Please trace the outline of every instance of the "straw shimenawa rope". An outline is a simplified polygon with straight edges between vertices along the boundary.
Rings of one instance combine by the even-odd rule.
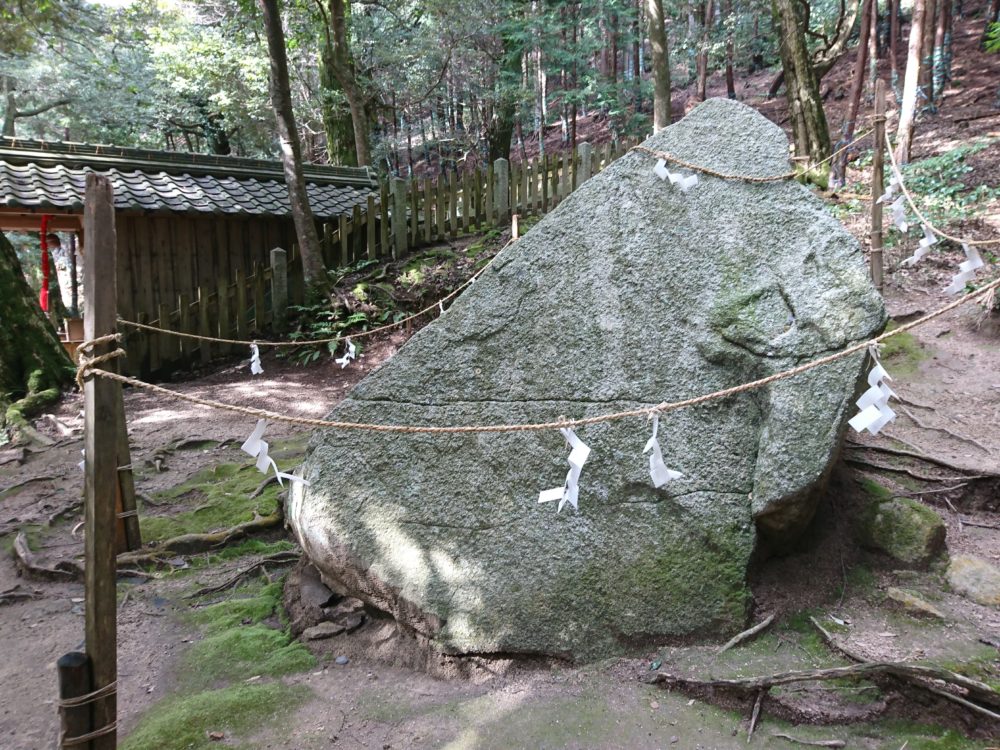
[[[908,203],[921,222],[931,229],[935,234],[960,244],[973,245],[985,245],[1000,244],[1000,240],[971,240],[953,236],[937,228],[918,208],[904,182],[902,173],[898,165],[892,148],[890,147],[888,150],[893,171],[900,187]]]
[[[810,166],[803,172],[795,170],[780,174],[767,176],[755,176],[720,172],[707,167],[686,161],[668,152],[648,148],[640,145],[634,146],[631,150],[645,153],[671,162],[688,169],[725,180],[755,183],[764,183],[784,181],[795,178],[800,174],[809,172],[830,161],[841,153],[870,135],[875,129],[869,129],[856,137],[850,142],[815,164]]]
[[[512,238],[495,254],[487,264],[454,290],[429,306],[413,314],[392,323],[357,333],[343,334],[331,338],[277,341],[255,340],[242,340],[207,336],[172,330],[118,318],[119,323],[133,328],[153,331],[157,333],[211,342],[245,346],[256,345],[260,347],[295,347],[338,342],[347,338],[359,339],[401,326],[436,309],[456,296],[487,270],[506,248],[514,242]]]
[[[262,409],[232,405],[177,392],[127,376],[95,368],[96,363],[82,362],[76,376],[81,381],[89,375],[97,375],[181,401],[258,418],[312,427],[381,432],[446,434],[467,433],[506,433],[549,430],[567,427],[576,427],[614,421],[632,417],[645,417],[694,406],[757,389],[863,351],[888,339],[926,323],[962,305],[991,293],[1000,286],[999,277],[978,290],[971,292],[939,309],[872,339],[860,342],[837,352],[760,379],[711,393],[679,401],[665,402],[652,406],[577,419],[561,419],[546,423],[454,426],[434,426],[356,423],[289,416]]]

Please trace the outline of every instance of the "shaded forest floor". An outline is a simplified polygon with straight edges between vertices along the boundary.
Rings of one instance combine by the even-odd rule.
[[[835,634],[837,644],[873,660],[927,660],[1000,686],[1000,610],[976,604],[948,588],[942,559],[920,571],[857,547],[852,519],[871,500],[907,496],[938,513],[947,527],[947,555],[973,555],[1000,566],[1000,327],[972,304],[925,325],[884,355],[903,401],[899,419],[878,438],[850,438],[804,550],[765,562],[754,574],[755,622],[772,613],[776,623],[758,638],[719,656],[714,644],[676,648],[575,668],[515,669],[493,678],[479,670],[473,679],[440,680],[404,666],[413,655],[379,649],[387,624],[370,615],[353,632],[305,645],[288,637],[283,619],[281,580],[295,547],[280,526],[221,549],[168,556],[119,582],[121,724],[126,748],[240,746],[258,748],[734,748],[746,746],[752,700],[714,700],[649,685],[648,676],[659,672],[715,678],[848,664],[842,652],[824,643],[810,616]],[[0,593],[15,590],[26,597],[0,604],[0,685],[0,746],[14,750],[51,747],[57,735],[54,660],[82,643],[82,585],[20,576],[9,551],[18,530],[44,560],[77,559],[81,553],[80,396],[71,395],[37,426],[56,441],[44,450],[0,452]],[[149,541],[225,527],[275,510],[282,502],[279,487],[265,484],[238,448],[253,420],[129,392],[126,402],[144,538]],[[765,703],[752,744],[777,748],[801,747],[776,733],[814,742],[840,740],[849,748],[983,749],[1000,728],[957,706],[889,679],[780,689]],[[327,360],[305,368],[264,356],[265,374],[251,381],[242,362],[172,386],[180,391],[310,416],[324,416],[366,372],[398,350],[409,334],[397,331],[376,340],[345,370]],[[920,121],[914,159],[941,155],[958,145],[1000,137],[1000,117],[958,121],[989,110],[1000,73],[1000,59],[971,52],[976,23],[963,24],[956,75],[941,114]],[[898,266],[916,243],[892,234],[885,299],[895,322],[944,305],[943,289],[962,256],[958,248],[943,248],[909,271]],[[959,231],[1000,237],[996,193],[986,193],[985,205],[960,207],[942,201],[942,217]],[[299,463],[308,433],[275,423],[267,428],[273,455],[283,469]],[[967,187],[999,188],[996,144],[960,161],[972,169],[959,176]],[[864,243],[867,223],[865,201],[827,196],[831,208]],[[739,81],[747,100],[781,122],[783,101],[761,102],[774,71]],[[826,78],[830,122],[836,124],[851,53]],[[910,591],[941,612],[941,618],[913,614],[890,597],[890,588]],[[866,194],[867,173],[860,164],[848,173],[848,193]],[[198,595],[262,561],[232,585]],[[980,277],[996,275],[995,257]]]

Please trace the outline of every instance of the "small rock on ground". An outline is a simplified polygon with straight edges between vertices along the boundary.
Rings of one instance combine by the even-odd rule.
[[[953,558],[947,570],[947,579],[950,586],[958,593],[982,605],[1000,607],[1000,570],[986,561],[974,556],[964,555]]]
[[[907,590],[894,587],[890,587],[887,591],[887,598],[899,606],[908,613],[912,615],[930,617],[943,620],[946,616],[938,609],[918,596]]]

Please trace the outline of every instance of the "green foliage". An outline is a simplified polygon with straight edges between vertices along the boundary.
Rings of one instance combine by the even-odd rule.
[[[214,731],[222,731],[228,736],[244,737],[259,728],[279,723],[291,715],[294,710],[308,699],[310,692],[305,686],[290,687],[277,683],[235,686],[170,698],[160,702],[143,717],[138,726],[120,745],[121,750],[209,750],[219,745],[207,735]]]
[[[984,50],[990,53],[1000,53],[1000,22],[995,22],[990,24],[984,40]]]
[[[1000,198],[1000,185],[981,184],[972,188],[965,186],[964,177],[974,170],[967,160],[971,156],[997,145],[1000,139],[980,139],[955,148],[940,155],[923,159],[903,167],[905,182],[912,193],[919,197],[921,208],[934,223],[945,223],[969,219],[983,212],[990,201]]]

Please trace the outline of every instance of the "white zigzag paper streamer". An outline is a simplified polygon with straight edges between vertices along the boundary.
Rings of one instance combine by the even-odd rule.
[[[895,419],[896,413],[887,405],[890,397],[899,398],[884,381],[892,379],[879,362],[877,353],[874,348],[870,348],[870,352],[875,364],[868,376],[869,389],[855,402],[861,411],[849,421],[849,425],[859,433],[866,429],[873,435],[877,435],[882,428]]]
[[[241,450],[251,456],[256,458],[256,467],[262,474],[267,474],[270,468],[274,469],[279,485],[283,485],[282,478],[294,482],[301,482],[304,486],[309,486],[309,482],[297,476],[279,471],[275,462],[269,455],[269,444],[261,438],[267,424],[266,419],[259,419],[251,434],[241,446]]]
[[[250,366],[251,372],[255,376],[263,373],[264,371],[261,364],[260,353],[257,344],[250,344],[251,352]]]
[[[899,231],[904,233],[908,231],[909,225],[906,220],[905,201],[903,196],[899,196],[890,206],[891,216],[893,222]]]
[[[938,240],[932,229],[926,223],[923,225],[924,237],[919,241],[918,246],[913,255],[901,262],[911,267],[930,252],[930,247],[934,244],[936,244]]]
[[[885,191],[876,201],[876,203],[882,204],[892,199],[895,193],[895,188],[900,184],[895,174],[893,174]]]
[[[539,493],[538,503],[558,501],[557,512],[561,512],[562,508],[567,502],[578,510],[579,480],[583,466],[592,450],[578,438],[571,428],[560,428],[561,433],[572,448],[568,460],[570,468],[563,486],[558,488],[543,491]]]
[[[356,347],[348,337],[345,341],[347,349],[342,357],[334,359],[336,363],[341,365],[342,369],[346,367],[352,360],[356,359]]]
[[[677,185],[682,192],[686,192],[692,187],[698,183],[698,176],[696,173],[686,176],[679,172],[672,172],[666,168],[666,163],[664,159],[659,159],[654,167],[654,173],[663,181],[669,180],[671,184]]]
[[[653,423],[652,435],[643,449],[643,454],[652,451],[649,457],[650,474],[654,487],[658,489],[669,481],[683,477],[682,473],[668,469],[663,460],[661,447],[657,439],[659,414],[652,415]]]
[[[959,267],[959,273],[954,276],[951,285],[945,288],[944,293],[951,295],[958,294],[964,290],[968,282],[975,276],[976,270],[982,267],[984,263],[977,249],[963,242],[962,246],[966,256],[967,260],[961,263]]]

